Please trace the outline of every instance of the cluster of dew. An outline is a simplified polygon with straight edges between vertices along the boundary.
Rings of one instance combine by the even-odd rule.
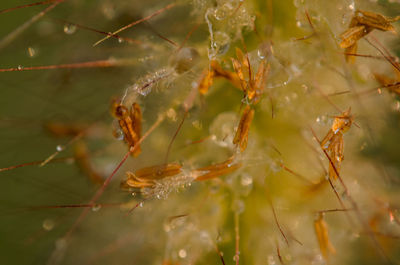
[[[164,119],[141,144],[142,152],[137,158],[129,158],[119,170],[101,200],[92,206],[93,213],[73,228],[69,238],[56,234],[58,239],[47,260],[47,264],[64,264],[75,263],[102,264],[132,262],[139,264],[304,264],[380,264],[398,261],[400,227],[396,203],[397,195],[391,179],[396,173],[378,162],[360,155],[361,151],[375,145],[387,123],[387,113],[399,111],[399,102],[387,91],[367,92],[379,85],[372,76],[377,73],[391,75],[393,68],[372,45],[360,39],[358,53],[377,57],[357,57],[354,64],[347,63],[339,45],[339,35],[347,28],[356,9],[385,13],[375,1],[360,1],[340,0],[331,1],[305,0],[286,1],[193,0],[175,2],[176,6],[161,13],[173,25],[174,14],[189,24],[179,28],[178,39],[170,38],[168,42],[154,41],[154,37],[141,36],[136,59],[109,59],[108,62],[135,65],[135,74],[131,82],[121,89],[120,100],[128,108],[134,101],[140,104],[143,114],[144,134],[158,118]],[[205,96],[197,92],[203,71],[209,69],[210,60],[217,60],[225,70],[234,71],[231,60],[237,47],[245,53],[252,72],[256,73],[261,62],[265,61],[271,67],[266,77],[261,101],[255,108],[255,114],[250,129],[247,149],[242,153],[233,142],[242,110],[249,101],[242,92],[222,78],[216,79]],[[345,185],[338,180],[329,185],[327,172],[329,163],[318,142],[326,135],[335,118],[350,106],[356,122],[344,137],[345,146],[344,159],[340,173]],[[180,174],[155,180],[153,186],[127,192],[119,190],[119,182],[124,180],[126,171],[133,171],[147,166],[160,165],[166,162],[178,162],[183,168]],[[104,130],[111,135],[111,130],[116,130],[117,140],[104,136],[109,156],[96,159],[96,169],[108,176],[115,167],[110,161],[126,152],[118,122]],[[242,166],[233,172],[207,181],[196,182],[196,168],[220,163],[233,156]],[[336,250],[326,256],[316,234],[314,223],[323,213],[331,244]],[[105,1],[100,6],[106,20],[113,21],[119,11],[130,6],[125,4],[115,10],[116,3]],[[125,200],[119,207],[127,216],[121,221],[121,212],[109,214],[102,203],[108,200]],[[371,38],[388,47],[396,36],[387,32],[373,32]],[[56,230],[60,220],[47,217],[43,222],[43,230],[50,232]],[[71,23],[67,23],[62,30],[72,36],[81,30]],[[28,57],[37,57],[39,50],[28,46]],[[172,13],[174,8],[183,9],[186,15]],[[64,152],[68,145],[60,145],[56,152]],[[117,45],[126,45],[122,38],[118,38]],[[156,9],[146,11],[143,17],[153,13]]]

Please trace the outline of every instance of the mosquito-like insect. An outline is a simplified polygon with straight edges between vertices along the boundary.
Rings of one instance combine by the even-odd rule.
[[[155,183],[155,181],[168,177],[174,176],[180,174],[182,171],[182,166],[177,163],[172,163],[170,164],[162,165],[158,165],[142,168],[137,170],[133,173],[128,171],[126,174],[128,178],[126,181],[122,182],[121,187],[124,188],[141,188],[152,187]]]
[[[260,100],[263,93],[265,77],[268,72],[270,67],[268,63],[267,66],[264,60],[259,63],[257,74],[253,75],[249,61],[248,57],[244,55],[242,51],[237,47],[236,52],[237,59],[232,58],[232,63],[236,73],[240,81],[241,88],[245,92],[248,99],[252,104],[257,104]],[[246,73],[248,73],[248,81],[245,77]]]
[[[133,103],[130,110],[119,102],[115,100],[112,104],[111,110],[113,115],[118,121],[120,127],[123,133],[124,141],[128,144],[129,148],[134,147],[139,140],[141,136],[141,129],[142,115],[140,107],[137,103]],[[137,157],[141,152],[140,146],[137,146],[132,153],[133,157]]]
[[[253,119],[254,115],[254,109],[248,105],[247,105],[244,110],[239,123],[235,136],[233,140],[233,144],[235,144],[239,146],[242,153],[245,149],[246,149],[248,141],[248,135],[251,123]]]
[[[223,162],[208,166],[196,169],[194,172],[195,176],[197,174],[196,181],[201,181],[215,178],[224,175],[228,174],[235,171],[243,165],[239,162],[234,162],[233,156],[227,160]]]
[[[341,40],[340,45],[341,48],[345,49],[346,59],[348,61],[354,60],[354,57],[350,57],[357,52],[357,42],[362,38],[368,34],[375,29],[383,31],[388,31],[395,32],[394,26],[390,23],[400,20],[400,16],[393,18],[389,18],[377,13],[365,11],[357,10],[354,15],[351,21],[347,30],[343,32],[340,36]]]
[[[329,238],[327,223],[325,221],[323,217],[323,213],[319,213],[318,216],[314,222],[314,227],[317,238],[319,244],[320,250],[325,259],[328,259],[329,255],[329,254],[333,254],[337,253],[334,247],[330,241]]]
[[[343,154],[344,150],[343,134],[349,130],[353,122],[353,117],[351,114],[351,108],[343,112],[340,116],[336,116],[333,123],[331,128],[324,138],[320,143],[323,150],[325,150],[328,154],[330,159],[329,168],[329,179],[333,180],[337,179],[340,168],[341,162],[344,158]]]
[[[378,83],[379,83],[391,93],[396,94],[394,95],[400,96],[400,83],[399,78],[400,80],[400,75],[397,75],[397,79],[391,78],[383,74],[374,73],[374,77]]]

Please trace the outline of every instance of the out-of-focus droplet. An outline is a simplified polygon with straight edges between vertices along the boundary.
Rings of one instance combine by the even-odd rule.
[[[175,69],[177,73],[182,73],[186,72],[192,68],[197,62],[200,56],[198,52],[195,48],[190,47],[187,47],[180,49],[177,54],[176,53],[172,59],[172,63],[175,65]]]
[[[179,257],[183,259],[187,257],[187,253],[185,249],[180,249],[178,253]]]
[[[234,136],[237,119],[237,114],[233,112],[225,112],[220,114],[214,119],[209,128],[210,135],[212,135],[211,139],[217,144],[222,147],[233,147],[232,141]]]
[[[176,111],[172,108],[169,108],[166,113],[166,116],[170,119],[175,122],[177,119],[177,115]]]
[[[215,55],[223,55],[229,51],[231,39],[226,33],[221,31],[217,31],[214,35],[214,39],[212,45],[213,48],[215,52]]]
[[[17,68],[17,69],[21,71],[22,69],[23,71],[23,66],[22,65],[18,65]]]
[[[68,23],[64,25],[64,33],[68,34],[69,35],[74,34],[76,31],[77,27],[75,25],[71,24],[68,24]]]
[[[65,147],[62,145],[57,145],[56,148],[57,151],[59,152],[63,151]]]
[[[92,209],[93,212],[96,212],[100,210],[101,209],[101,205],[97,204],[95,205],[93,205],[91,209]]]
[[[201,130],[202,128],[202,123],[198,120],[196,120],[192,122],[193,127],[197,129],[197,130]]]
[[[55,222],[51,219],[45,219],[43,222],[42,226],[44,230],[49,231],[51,231],[54,227],[55,226]]]

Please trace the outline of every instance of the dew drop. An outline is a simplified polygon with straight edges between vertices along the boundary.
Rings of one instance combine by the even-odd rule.
[[[223,55],[229,51],[230,45],[231,40],[229,36],[224,32],[219,31],[214,33],[214,40],[212,44],[212,46],[214,50],[216,55]]]
[[[185,249],[180,249],[178,253],[179,257],[183,259],[187,257],[187,253]]]
[[[144,202],[140,202],[139,205],[139,207],[143,207],[144,206]]]
[[[258,49],[257,52],[258,57],[262,60],[266,58],[265,51],[261,50],[263,49]]]
[[[74,34],[76,31],[77,27],[75,25],[71,24],[68,24],[68,23],[64,25],[64,33],[68,34],[69,35]]]
[[[252,184],[253,182],[253,180],[251,176],[249,175],[243,175],[241,178],[241,185],[246,186],[248,186]]]
[[[64,150],[64,146],[59,144],[59,145],[56,146],[56,150],[59,152],[63,151]]]
[[[22,69],[23,71],[23,66],[22,65],[18,65],[17,68],[17,69],[21,71]]]
[[[63,151],[65,147],[62,145],[57,145],[56,148],[57,151],[59,152]]]
[[[97,204],[95,205],[93,205],[91,209],[92,209],[93,212],[96,212],[100,210],[101,209],[101,205]]]
[[[44,230],[49,231],[51,231],[54,227],[55,226],[55,222],[51,219],[45,219],[43,222],[42,226]]]

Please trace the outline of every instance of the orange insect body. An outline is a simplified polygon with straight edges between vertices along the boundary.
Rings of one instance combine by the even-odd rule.
[[[387,76],[375,73],[374,76],[377,81],[382,85],[390,91],[388,92],[394,93],[400,96],[400,82],[398,81],[400,78],[400,76],[397,77],[397,80],[392,78],[387,77]]]
[[[113,116],[117,119],[124,136],[124,140],[131,149],[137,144],[140,139],[141,135],[141,125],[142,115],[140,107],[137,103],[133,103],[129,111],[127,107],[126,107],[118,102],[114,101],[112,105],[112,112]],[[136,146],[135,150],[131,153],[134,157],[138,156],[141,152],[140,146]]]
[[[376,13],[365,11],[357,10],[349,25],[348,29],[341,34],[340,37],[342,40],[340,44],[340,47],[345,49],[346,56],[346,60],[349,61],[353,57],[349,54],[355,54],[357,51],[357,41],[365,36],[375,29],[383,31],[389,31],[396,32],[391,22],[394,22],[400,19],[400,16],[393,18],[388,18],[382,15]]]
[[[183,167],[179,164],[175,163],[171,163],[171,164],[151,166],[136,170],[135,173],[129,172],[126,173],[128,178],[125,182],[121,183],[123,187],[139,188],[151,187],[155,185],[155,181],[168,177],[177,175],[182,172],[181,168]]]
[[[233,140],[233,144],[235,144],[239,146],[242,153],[247,147],[249,129],[254,116],[254,109],[253,109],[248,105],[246,105],[240,120],[235,136]]]
[[[324,138],[321,143],[321,147],[328,153],[330,159],[329,168],[329,178],[333,180],[337,178],[337,173],[339,173],[340,169],[341,162],[344,158],[343,153],[344,151],[343,134],[349,130],[352,124],[353,120],[351,113],[351,107],[347,111],[343,112],[340,116],[336,116],[334,121],[330,130]]]
[[[197,174],[196,181],[201,181],[210,179],[225,175],[235,171],[243,165],[240,163],[235,163],[233,162],[233,158],[229,158],[229,159],[221,163],[216,164],[196,169],[194,172],[195,176]]]
[[[247,57],[244,56],[242,51],[238,47],[236,50],[237,59],[232,58],[232,63],[236,73],[239,79],[242,90],[245,92],[250,102],[254,104],[257,104],[261,98],[262,93],[263,93],[265,77],[270,68],[269,63],[266,67],[265,61],[261,61],[257,72],[255,76],[253,76],[249,62]],[[248,81],[246,81],[246,73],[248,76]]]
[[[325,259],[328,259],[330,253],[335,255],[336,251],[334,247],[331,243],[329,239],[327,224],[324,220],[322,215],[324,214],[320,213],[317,218],[314,222],[314,227],[317,238],[321,252]]]

